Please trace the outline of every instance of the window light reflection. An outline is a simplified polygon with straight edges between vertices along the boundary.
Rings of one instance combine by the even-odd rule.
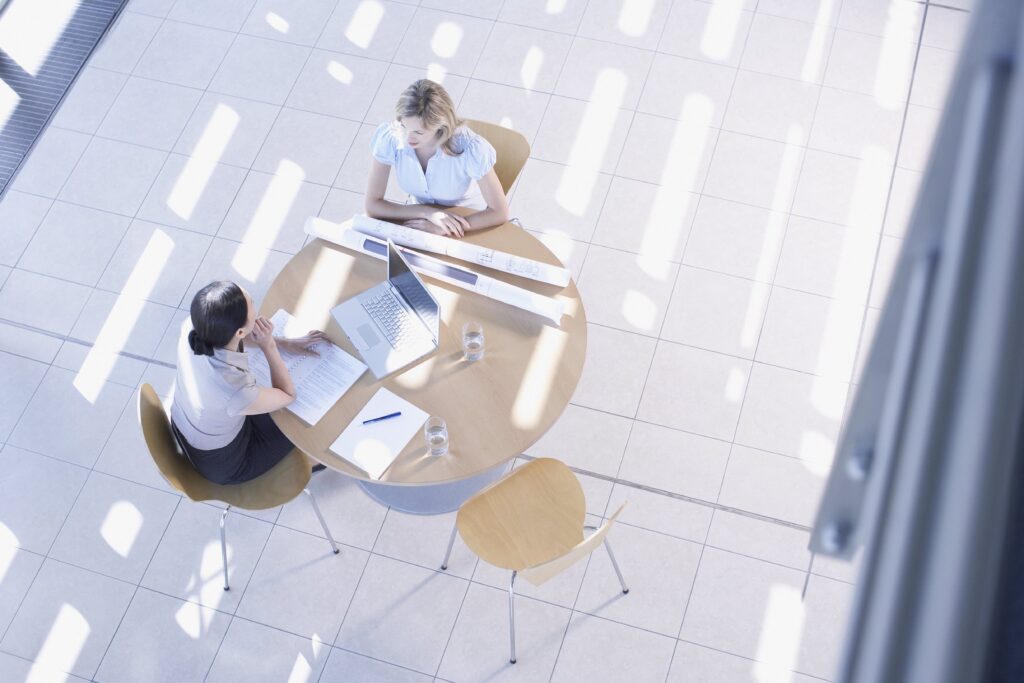
[[[567,0],[547,0],[545,7],[545,12],[550,15],[559,14],[564,11],[567,4]]]
[[[437,26],[431,39],[431,48],[434,54],[442,58],[452,58],[457,52],[463,37],[463,30],[459,25],[449,21],[443,21]]]
[[[167,199],[167,206],[177,215],[186,221],[190,218],[238,125],[240,118],[236,111],[223,103],[218,103],[213,113]]]
[[[242,245],[235,253],[230,265],[243,277],[254,283],[265,262],[267,255],[266,249],[272,248],[294,204],[305,177],[303,169],[293,161],[284,158],[280,163],[251,220],[242,239]]]
[[[281,33],[284,34],[288,33],[290,26],[289,22],[279,15],[273,12],[268,12],[265,18],[266,23],[272,28]]]
[[[64,671],[72,671],[91,632],[90,624],[80,611],[68,603],[63,603],[60,608],[39,652],[25,683],[48,683],[54,680],[54,668]]]
[[[514,425],[521,429],[532,429],[537,425],[546,406],[554,379],[568,343],[568,335],[563,330],[550,326],[545,326],[541,331],[529,361],[513,405],[511,418]]]
[[[110,507],[100,527],[100,534],[110,548],[123,558],[128,557],[140,531],[143,525],[143,516],[136,506],[128,501],[118,501]]]
[[[651,19],[655,0],[631,0],[622,4],[617,23],[620,31],[627,36],[640,37],[646,33]]]
[[[805,620],[805,610],[799,588],[776,583],[770,590],[767,607],[761,630],[753,672],[757,683],[778,683],[792,680],[792,671],[795,667]]]
[[[625,294],[622,301],[621,312],[626,321],[637,328],[648,331],[652,331],[657,313],[657,305],[650,297],[636,290],[630,289]]]
[[[534,89],[544,60],[544,52],[538,47],[534,45],[529,47],[520,70],[520,77],[524,87],[530,90]]]
[[[826,43],[832,31],[829,25],[833,10],[835,0],[820,0],[812,32],[801,73],[801,79],[806,82],[818,82],[825,59]]]
[[[348,85],[353,82],[354,75],[352,71],[342,64],[336,61],[332,60],[328,63],[327,71],[334,79],[343,84]]]
[[[19,67],[31,76],[36,76],[49,57],[54,46],[64,32],[80,5],[80,0],[50,0],[44,3],[37,0],[11,0],[0,14],[0,45],[7,56],[18,63]]]
[[[363,0],[358,6],[344,32],[345,38],[361,49],[367,49],[371,43],[377,31],[385,12],[383,4],[375,0]]]
[[[738,33],[739,22],[742,16],[742,0],[715,0],[710,9],[707,21],[701,38],[700,49],[703,54],[712,60],[723,61],[727,59],[731,53]]]

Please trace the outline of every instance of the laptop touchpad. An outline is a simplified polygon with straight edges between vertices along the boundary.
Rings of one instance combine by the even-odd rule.
[[[367,324],[363,324],[358,327],[359,334],[365,344],[364,348],[369,349],[376,345],[380,340],[378,336],[371,325]]]

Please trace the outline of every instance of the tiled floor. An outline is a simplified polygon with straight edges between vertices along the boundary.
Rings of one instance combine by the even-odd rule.
[[[808,530],[904,230],[968,16],[967,0],[927,5],[906,0],[489,0],[407,3],[374,0],[133,0],[84,73],[0,208],[0,680],[191,681],[813,681],[832,677],[854,588],[855,568],[808,552]],[[405,84],[426,74],[444,81],[465,116],[503,122],[527,134],[534,152],[512,196],[513,211],[574,270],[590,319],[587,364],[571,406],[529,454],[559,457],[578,469],[595,519],[630,501],[612,537],[632,592],[621,596],[606,557],[599,553],[541,588],[525,586],[518,604],[519,664],[506,664],[505,576],[458,544],[448,573],[436,571],[453,517],[417,518],[383,509],[341,476],[325,472],[313,484],[343,551],[332,557],[304,500],[261,515],[229,514],[232,591],[221,591],[216,507],[183,501],[159,478],[146,455],[135,418],[134,391],[144,381],[169,391],[174,335],[193,289],[213,277],[238,279],[259,296],[302,241],[301,224],[311,213],[341,220],[359,208],[370,134]]]

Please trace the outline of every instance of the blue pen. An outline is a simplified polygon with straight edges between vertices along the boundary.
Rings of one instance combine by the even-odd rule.
[[[402,415],[400,411],[391,413],[378,417],[363,421],[362,424],[365,425],[389,419]]]

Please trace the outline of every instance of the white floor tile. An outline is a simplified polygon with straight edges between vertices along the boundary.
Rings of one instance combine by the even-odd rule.
[[[769,298],[770,287],[766,284],[682,265],[679,273],[661,332],[661,338],[691,346],[745,358],[753,358]]]
[[[712,509],[706,506],[624,485],[615,484],[607,508],[610,515],[626,504],[617,521],[623,524],[653,531],[683,539],[700,543],[706,538],[712,515]]]
[[[132,598],[135,586],[48,558],[43,564],[33,584],[0,645],[6,652],[39,661],[54,668],[88,678],[92,678]]]
[[[563,4],[557,6],[558,12],[551,12],[545,1],[533,0],[528,2],[504,3],[498,18],[502,21],[571,34],[576,33],[587,3],[582,0],[568,0]]]
[[[707,547],[703,554],[684,623],[680,635],[681,639],[749,658],[762,658],[766,655],[777,659],[788,652],[771,652],[770,644],[789,646],[795,659],[795,646],[799,646],[799,624],[789,623],[795,605],[799,606],[804,579],[803,572]],[[721,619],[722,614],[730,614],[730,619]]]
[[[90,58],[88,64],[91,66],[123,73],[131,73],[136,64],[147,48],[161,26],[162,19],[131,12],[121,12],[113,26],[105,35]]]
[[[939,7],[929,7],[921,40],[921,45],[959,52],[969,24],[970,15],[965,12]]]
[[[805,526],[813,524],[824,488],[827,469],[807,461],[734,445],[731,454],[719,502],[727,506]]]
[[[899,110],[908,98],[916,51],[915,43],[909,41],[889,40],[863,33],[838,29],[836,33],[824,79],[826,86],[873,96],[879,104],[890,110]]]
[[[657,53],[654,59],[638,107],[638,111],[673,119],[682,119],[691,107],[698,105],[711,110],[710,126],[721,127],[736,73],[734,68]]]
[[[734,357],[672,343],[661,341],[658,346],[639,408],[637,417],[646,421],[715,438],[730,440],[735,432],[751,362]]]
[[[878,105],[873,97],[823,87],[810,137],[809,146],[816,149],[852,157],[891,161],[895,159],[902,118],[902,111],[890,110]]]
[[[617,108],[617,102],[603,102],[598,104],[553,95],[544,113],[544,117],[536,136],[531,154],[533,158],[568,165],[580,172],[596,172],[611,173],[615,169],[632,115],[630,111]]]
[[[763,282],[771,282],[783,243],[787,220],[786,214],[706,196],[701,198],[682,260],[684,264]]]
[[[318,474],[308,486],[314,495],[334,538],[338,541],[367,550],[372,548],[383,523],[387,509],[369,497],[350,477],[329,470]],[[315,516],[307,496],[303,495],[285,505],[277,524],[322,537],[323,531]]]
[[[892,174],[891,162],[880,155],[861,159],[809,149],[806,153],[797,188],[792,211],[797,215],[849,226],[865,232],[880,232]]]
[[[630,431],[629,419],[573,405],[569,405],[548,432],[536,443],[528,449],[527,453],[536,457],[548,457],[560,460],[573,467],[596,473],[614,477],[618,470]]]
[[[762,14],[755,14],[740,65],[744,69],[803,81],[809,83],[820,83],[827,63],[834,30],[824,25],[818,25]]]
[[[444,73],[450,72],[468,77],[472,75],[491,30],[493,22],[472,17],[434,10],[419,8],[415,13],[393,58],[396,63],[412,65],[437,64]]]
[[[697,192],[703,187],[718,134],[717,130],[710,127],[714,114],[714,108],[704,100],[694,100],[677,121],[641,113],[635,115],[616,170],[616,175],[661,185],[673,187],[676,192]]]
[[[893,40],[908,42],[917,41],[924,11],[921,5],[910,0],[850,0],[843,3],[837,24],[843,28],[873,35],[889,37]]]
[[[814,467],[824,467],[831,459],[848,388],[845,383],[812,376],[794,371],[755,363],[752,371],[736,436],[736,443],[802,458]]]
[[[23,550],[9,544],[9,539],[0,539],[0,560],[5,564],[4,580],[0,585],[0,640],[6,631],[27,594],[44,560],[44,556]],[[4,675],[3,663],[0,663],[0,676]],[[7,680],[17,680],[13,677]]]
[[[179,497],[136,484],[95,472],[90,475],[53,546],[51,557],[134,583],[140,581],[179,501]]]
[[[205,88],[209,86],[219,65],[227,53],[234,39],[233,33],[175,21],[166,21],[162,25],[133,71],[138,76],[195,88]]]
[[[5,492],[0,502],[0,514],[10,542],[21,548],[44,555],[48,552],[88,475],[89,470],[7,445],[0,454],[0,462],[4,463],[0,477],[0,486]]]
[[[62,368],[75,373],[83,392],[95,392],[104,382],[121,385],[130,389],[137,386],[147,365],[145,361],[122,355],[103,346],[93,347],[81,343],[69,341],[63,343],[53,362],[54,368]]]
[[[869,301],[869,305],[876,308],[881,308],[885,301],[891,281],[903,244],[903,240],[887,236],[883,236],[880,243]]]
[[[206,92],[203,96],[182,133],[175,148],[178,153],[198,158],[208,163],[222,163],[249,168],[255,159],[280,110],[279,106],[220,94]]]
[[[0,351],[20,356],[43,363],[51,363],[63,344],[60,338],[12,325],[2,324],[0,328]],[[5,434],[1,430],[0,435]],[[9,428],[14,425],[8,425]]]
[[[339,223],[349,219],[355,214],[364,212],[364,198],[361,194],[346,190],[341,190],[332,188],[329,193],[320,210],[319,216],[324,219]]]
[[[790,141],[799,145],[805,144],[810,134],[821,87],[790,79],[742,70],[737,73],[722,126],[724,129],[747,135],[766,138],[780,142]]]
[[[472,79],[467,86],[458,108],[459,114],[464,117],[498,124],[523,134],[527,141],[532,143],[536,136],[544,113],[547,107],[550,96],[544,93]]]
[[[97,135],[152,148],[171,150],[196,106],[201,95],[199,90],[136,77],[132,77],[127,82],[100,125]]]
[[[633,426],[618,475],[621,479],[708,501],[716,500],[722,482],[729,451],[729,443],[638,421]]]
[[[925,46],[921,46],[914,74],[913,84],[910,96],[910,101],[915,104],[941,109],[945,106],[947,93],[959,60],[959,54],[948,50]]]
[[[656,344],[655,339],[595,325],[588,325],[588,344],[584,370],[572,399],[573,404],[630,417],[635,415]]]
[[[702,191],[708,195],[783,212],[789,211],[795,191],[804,151],[795,139],[784,143],[723,131],[719,136],[705,184]]]
[[[611,106],[634,109],[639,101],[654,55],[647,49],[640,49],[577,37],[572,43],[564,63],[562,67],[554,93],[562,96],[604,104],[611,98],[620,100]]]
[[[697,209],[699,196],[693,193],[681,193],[669,184],[661,186],[614,176],[592,238],[593,243],[638,254],[645,258],[666,259],[677,262],[681,259]]]
[[[66,201],[129,216],[134,216],[168,155],[164,152],[112,140],[93,138],[58,197]]]
[[[910,104],[907,109],[907,114],[902,135],[897,165],[903,168],[915,171],[924,171],[931,153],[932,143],[937,130],[941,114],[940,110]]]
[[[15,269],[9,275],[0,292],[0,317],[19,323],[62,334],[68,334],[89,295],[89,289],[84,286],[46,276]]]
[[[894,173],[891,191],[887,208],[883,230],[886,235],[902,239],[905,235],[910,222],[912,212],[917,202],[918,192],[923,173],[897,168]]]
[[[676,640],[597,617],[576,613],[570,622],[551,681],[559,683],[604,680],[627,680],[639,682],[665,681]]]
[[[729,551],[772,562],[803,571],[807,570],[811,562],[811,554],[808,547],[810,533],[734,513],[716,510],[706,542],[707,546]]]
[[[46,365],[31,359],[7,353],[0,353],[0,373],[4,378],[5,391],[0,396],[0,442],[6,442],[41,381],[47,370]]]
[[[245,682],[262,679],[271,680],[318,680],[332,648],[318,638],[306,639],[242,619],[233,619],[205,680],[212,682]]]
[[[315,44],[321,35],[337,3],[333,0],[305,0],[299,4],[288,0],[258,0],[252,9],[240,32],[245,34],[292,43],[311,46]]]
[[[786,237],[775,278],[775,284],[853,303],[866,302],[879,238],[878,234],[793,216],[789,220]]]
[[[811,573],[821,576],[852,584],[857,580],[863,559],[863,550],[856,552],[852,560],[829,557],[815,553],[811,568]]]
[[[762,662],[726,653],[716,649],[680,641],[677,647],[672,666],[666,683],[814,683],[819,680]]]
[[[813,676],[830,679],[836,676],[844,644],[844,638],[854,597],[854,587],[848,584],[813,575],[809,576],[804,603],[806,618],[797,669]]]
[[[329,644],[341,624],[367,560],[367,553],[349,546],[342,546],[338,555],[333,554],[326,540],[280,527],[275,527],[254,571],[236,612],[238,616],[310,639],[315,637]]]
[[[509,664],[508,613],[508,592],[472,583],[461,609],[438,672],[439,676],[452,681],[519,681],[544,680],[550,677],[571,614],[569,610],[521,596],[515,600],[515,619],[517,664]]]
[[[798,20],[814,24],[820,24],[828,26],[835,26],[838,19],[839,3],[826,2],[820,3],[815,0],[764,0],[757,3],[757,13],[766,14]]]
[[[29,243],[52,204],[52,200],[42,197],[15,191],[11,189],[0,202],[0,264],[14,266]]]
[[[700,544],[625,525],[616,525],[608,537],[630,592],[624,595],[605,548],[596,549],[590,562],[575,606],[577,610],[675,638],[681,626],[701,550]]]
[[[51,122],[55,126],[89,134],[94,134],[128,78],[124,74],[87,67],[79,73],[72,88],[65,97]]]
[[[0,652],[0,676],[5,680],[26,680],[40,681],[40,683],[60,683],[84,681],[89,680],[63,672],[60,668],[40,662],[32,662],[31,660]]]
[[[345,54],[317,49],[313,51],[287,100],[287,106],[357,121],[363,120],[388,68],[386,63]]]
[[[440,515],[412,515],[389,509],[387,515],[373,549],[373,553],[433,570],[440,568],[455,521],[455,513]],[[465,578],[472,577],[477,558],[461,540],[457,538],[446,570],[448,574]]]
[[[451,71],[486,81],[549,93],[553,92],[561,70],[573,41],[569,36],[554,32],[500,23],[492,30],[473,71],[451,67]],[[489,22],[468,19],[468,25],[459,27],[465,31],[481,31],[485,36],[490,27]],[[404,63],[415,64],[437,60],[436,56],[412,61],[402,60],[400,54],[396,61]],[[414,22],[409,34],[418,27]],[[458,26],[464,19],[455,22]]]
[[[179,0],[170,11],[168,19],[176,20],[236,32],[240,29],[253,6],[255,0],[223,0],[211,8],[202,0]]]
[[[270,173],[251,171],[242,184],[221,225],[218,236],[260,249],[274,249],[282,252],[295,253],[302,247],[305,239],[303,227],[307,218],[318,213],[328,193],[327,186],[304,181],[305,171],[293,160],[282,157],[276,160],[278,165]],[[257,265],[255,259],[250,266],[240,257],[234,268],[251,279]],[[272,155],[268,153],[267,164],[272,165],[270,159]],[[328,169],[322,167],[321,174]]]
[[[326,681],[362,680],[384,683],[429,683],[433,680],[431,676],[393,665],[374,659],[336,648],[332,648],[321,680]]]
[[[405,3],[383,1],[375,6],[363,5],[360,0],[341,0],[325,26],[317,44],[319,48],[382,60],[392,60],[415,12],[415,7]]]
[[[611,179],[608,175],[532,159],[524,167],[511,207],[513,214],[523,217],[524,226],[532,230],[562,235],[573,239],[588,240],[592,234],[602,207]]]
[[[41,134],[11,184],[12,189],[52,198],[57,197],[71,175],[87,147],[90,139],[88,135],[74,131],[57,128],[48,128]]]
[[[194,157],[171,154],[138,212],[139,218],[159,224],[178,227],[210,235],[216,234],[246,175],[245,169],[218,163],[206,158],[200,152]]]
[[[716,5],[698,0],[681,0],[674,3],[668,16],[658,47],[659,52],[734,66],[738,65],[746,43],[753,15],[753,5],[747,1],[748,7],[739,6],[735,3]]]
[[[284,103],[310,53],[311,48],[246,36],[238,36],[220,66],[208,88],[213,91],[279,105]]]
[[[104,683],[147,681],[162,683],[201,679],[207,672],[228,627],[231,616],[141,588],[133,599],[96,675],[96,681]]]
[[[374,555],[370,559],[335,644],[342,648],[422,672],[435,672],[440,663],[468,587],[467,582],[438,571],[425,569]]]
[[[293,195],[295,182],[299,180],[328,185],[333,181],[359,127],[357,122],[287,108],[283,108],[253,165],[253,170],[283,176],[289,184],[285,186],[292,192],[286,192],[283,187],[279,192],[282,198]]]
[[[130,220],[126,217],[80,206],[56,201],[42,222],[18,263],[20,268],[91,286],[96,284],[114,251],[128,228]]]
[[[656,43],[662,32],[666,17],[672,3],[666,0],[655,0],[638,5],[631,5],[615,0],[593,0],[588,3],[577,32],[582,37],[589,38],[638,47],[647,48]]]
[[[674,263],[652,257],[639,257],[633,254],[594,245],[589,249],[578,284],[581,295],[587,308],[587,319],[593,323],[648,335],[657,335],[661,328],[678,268]]]
[[[211,245],[212,238],[194,232],[137,220],[131,225],[110,261],[97,287],[170,306],[177,306],[185,295],[195,273]]]
[[[228,555],[228,577],[230,590],[225,591],[219,529],[222,512],[219,508],[182,499],[171,519],[141,583],[144,587],[224,612],[234,612],[249,585],[249,581],[272,530],[272,525],[231,511],[225,520]]]

